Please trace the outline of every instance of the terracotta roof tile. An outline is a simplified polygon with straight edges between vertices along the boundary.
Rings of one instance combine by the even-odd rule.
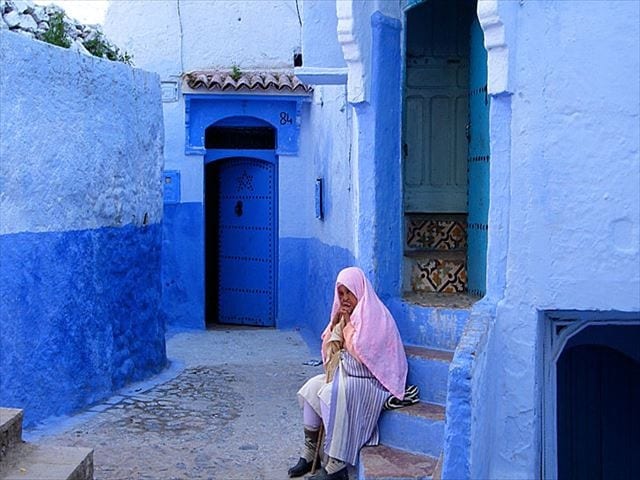
[[[283,72],[243,72],[239,77],[235,78],[231,71],[194,71],[185,74],[183,78],[187,86],[192,90],[204,90],[212,92],[237,92],[276,93],[283,94],[287,93],[310,94],[313,88],[304,84],[294,74]]]

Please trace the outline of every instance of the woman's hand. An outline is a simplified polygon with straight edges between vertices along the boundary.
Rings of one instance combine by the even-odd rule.
[[[331,330],[339,323],[343,323],[343,326],[347,324],[350,320],[350,316],[349,312],[343,311],[343,310],[342,306],[336,313],[336,314],[333,319],[331,325]]]

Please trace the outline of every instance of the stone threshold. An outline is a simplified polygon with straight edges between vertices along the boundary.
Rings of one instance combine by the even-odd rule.
[[[425,307],[458,309],[471,309],[474,303],[482,299],[480,297],[464,293],[456,294],[432,292],[405,292],[401,298],[405,302]]]

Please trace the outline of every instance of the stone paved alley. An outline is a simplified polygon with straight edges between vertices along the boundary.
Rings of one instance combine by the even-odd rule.
[[[297,332],[266,329],[220,329],[207,331],[191,331],[172,334],[167,341],[167,353],[172,363],[169,369],[149,381],[131,386],[105,402],[69,419],[57,421],[25,433],[26,440],[69,446],[94,447],[95,480],[252,479],[277,480],[287,478],[286,469],[296,461],[302,436],[301,417],[295,393],[307,377],[321,372],[321,366],[308,366],[303,363],[315,358]]]

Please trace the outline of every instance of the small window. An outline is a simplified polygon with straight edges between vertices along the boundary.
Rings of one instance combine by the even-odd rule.
[[[274,150],[276,145],[275,129],[271,127],[251,127],[243,126],[233,127],[211,126],[205,130],[205,149],[249,149]]]

